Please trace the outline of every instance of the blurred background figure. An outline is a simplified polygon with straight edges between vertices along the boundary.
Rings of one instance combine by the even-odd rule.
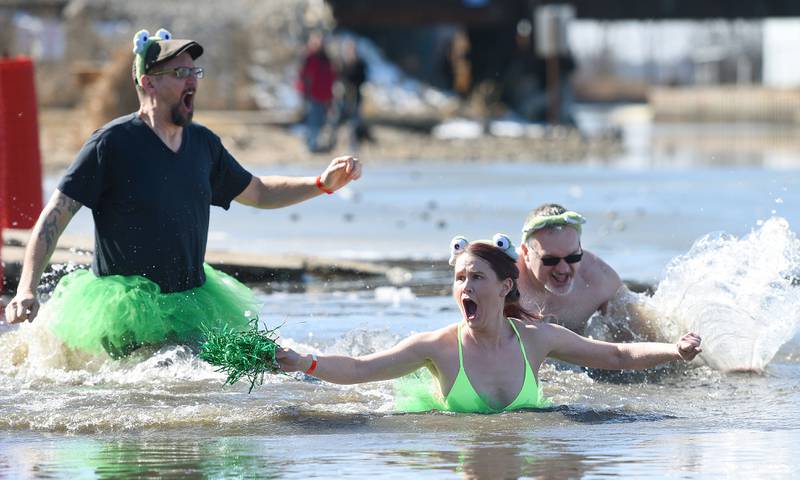
[[[357,44],[351,37],[343,42],[341,60],[338,67],[337,85],[335,89],[336,99],[334,127],[331,136],[331,148],[335,143],[338,127],[346,122],[348,132],[349,152],[353,153],[358,150],[358,145],[361,140],[373,140],[364,122],[361,113],[362,96],[361,87],[366,81],[368,72],[366,62],[359,56]]]
[[[467,97],[470,91],[472,84],[472,68],[470,56],[471,51],[471,47],[469,38],[464,30],[457,30],[453,35],[449,43],[443,67],[448,86],[453,91],[463,98]]]
[[[309,151],[314,153],[327,151],[331,148],[330,144],[324,145],[320,144],[320,133],[325,126],[333,97],[333,86],[336,79],[336,74],[332,64],[325,50],[324,39],[322,33],[315,31],[310,34],[307,43],[306,55],[301,68],[297,85],[304,98],[305,109],[306,143]]]

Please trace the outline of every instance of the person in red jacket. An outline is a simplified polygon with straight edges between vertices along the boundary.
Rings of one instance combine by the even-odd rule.
[[[333,87],[336,77],[334,68],[325,51],[323,35],[319,32],[311,32],[307,42],[307,52],[301,68],[297,85],[305,100],[306,126],[306,142],[310,152],[322,152],[330,149],[330,145],[324,145],[319,141],[320,134],[326,123],[327,116],[333,97]]]

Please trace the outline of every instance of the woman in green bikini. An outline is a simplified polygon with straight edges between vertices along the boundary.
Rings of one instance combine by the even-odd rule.
[[[435,331],[415,334],[387,350],[356,358],[337,355],[304,355],[287,348],[277,354],[277,358],[285,372],[300,371],[332,383],[351,384],[398,378],[426,366],[439,383],[444,409],[457,412],[491,413],[526,408],[535,408],[550,405],[542,394],[537,378],[539,368],[547,357],[598,369],[643,369],[674,360],[692,360],[700,351],[700,337],[693,333],[686,334],[676,343],[635,343],[615,344],[588,339],[557,325],[544,322],[522,309],[518,302],[516,253],[508,237],[499,234],[491,241],[468,242],[462,236],[453,239],[450,263],[455,266],[453,294],[463,316],[461,321]]]

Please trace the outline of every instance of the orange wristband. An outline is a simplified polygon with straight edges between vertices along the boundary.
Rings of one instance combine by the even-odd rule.
[[[324,192],[329,195],[334,193],[334,191],[326,188],[322,182],[321,179],[321,175],[316,178],[316,185],[318,189]]]
[[[318,363],[317,355],[313,353],[311,354],[312,358],[312,362],[310,366],[304,373],[307,375],[312,375],[316,368]]]

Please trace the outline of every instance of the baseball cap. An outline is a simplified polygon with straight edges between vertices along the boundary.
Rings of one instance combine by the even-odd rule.
[[[180,55],[185,52],[189,53],[193,60],[201,56],[204,48],[195,41],[186,39],[170,39],[168,40],[157,40],[148,47],[144,59],[144,70],[141,74],[145,74],[151,70],[153,66],[167,61]]]

